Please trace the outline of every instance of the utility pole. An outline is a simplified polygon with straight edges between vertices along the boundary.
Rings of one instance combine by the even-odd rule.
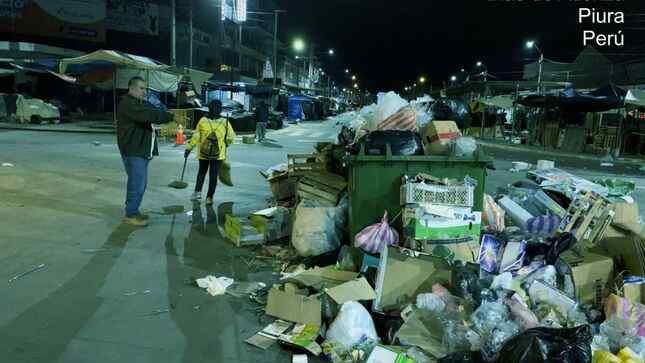
[[[176,7],[175,0],[171,0],[171,65],[174,66],[176,65]]]
[[[189,68],[193,68],[193,41],[194,37],[193,30],[193,4],[192,0],[189,0],[189,63]]]
[[[540,50],[539,68],[538,79],[538,94],[541,94],[542,92],[542,85],[543,71],[544,57],[544,53]]]
[[[278,24],[279,12],[278,10],[274,10],[274,23],[273,46],[273,80],[272,85],[273,83],[273,88],[276,88],[277,82],[278,67],[277,66],[277,40]]]

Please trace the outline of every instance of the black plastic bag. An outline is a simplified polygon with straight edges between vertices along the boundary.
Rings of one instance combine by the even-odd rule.
[[[534,257],[543,255],[545,258],[546,265],[554,265],[557,261],[560,255],[573,246],[576,242],[575,236],[570,233],[564,233],[558,237],[548,239],[550,244],[539,243],[535,244],[528,244],[526,248],[526,254],[530,261]]]
[[[423,155],[423,148],[421,139],[418,134],[412,131],[388,130],[378,130],[370,133],[361,138],[352,148],[352,154],[358,154],[363,145],[366,155],[386,155],[386,145],[389,144],[391,149],[392,155],[401,155],[405,156],[414,155]]]
[[[576,328],[566,329],[540,328],[530,329],[508,340],[501,349],[498,356],[497,363],[513,363],[517,362],[536,363],[591,363],[592,359],[591,344],[593,337],[590,325],[584,325]]]

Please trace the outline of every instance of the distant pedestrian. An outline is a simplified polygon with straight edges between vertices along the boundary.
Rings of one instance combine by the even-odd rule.
[[[191,198],[194,202],[201,200],[203,186],[207,172],[209,173],[209,186],[206,201],[207,206],[213,204],[213,198],[217,185],[220,168],[224,160],[226,160],[226,149],[234,142],[236,134],[227,119],[221,116],[222,104],[220,100],[213,100],[208,104],[209,110],[208,117],[202,117],[198,123],[191,139],[187,145],[184,156],[187,158],[194,147],[198,146],[197,158],[199,161],[199,169],[195,189]]]
[[[269,117],[269,110],[268,106],[264,101],[260,101],[257,107],[255,112],[256,126],[256,138],[258,142],[262,142],[265,140],[266,132],[267,125]]]
[[[155,155],[159,155],[156,137],[152,124],[162,124],[173,120],[173,115],[145,105],[144,101],[147,91],[147,83],[140,77],[132,77],[128,83],[128,92],[120,101],[117,112],[117,135],[118,145],[127,176],[127,187],[124,223],[137,226],[147,226],[148,216],[139,211],[147,185],[148,168],[149,162]]]

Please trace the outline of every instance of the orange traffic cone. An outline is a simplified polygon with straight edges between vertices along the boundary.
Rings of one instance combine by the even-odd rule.
[[[183,145],[185,145],[185,137],[183,127],[182,125],[179,125],[177,129],[176,136],[176,146]]]

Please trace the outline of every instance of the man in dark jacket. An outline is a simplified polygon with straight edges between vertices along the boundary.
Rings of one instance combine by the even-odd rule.
[[[151,124],[160,124],[168,122],[173,119],[171,114],[152,108],[144,104],[147,88],[146,82],[141,77],[133,77],[128,84],[128,93],[120,101],[117,112],[117,135],[118,145],[126,172],[128,177],[124,223],[139,226],[146,226],[148,216],[140,213],[139,209],[147,186],[148,165],[153,156],[158,155],[158,147],[155,132]]]
[[[264,141],[265,138],[267,125],[269,117],[269,110],[267,105],[264,101],[260,101],[256,109],[255,118],[256,116],[256,139],[260,142]]]

